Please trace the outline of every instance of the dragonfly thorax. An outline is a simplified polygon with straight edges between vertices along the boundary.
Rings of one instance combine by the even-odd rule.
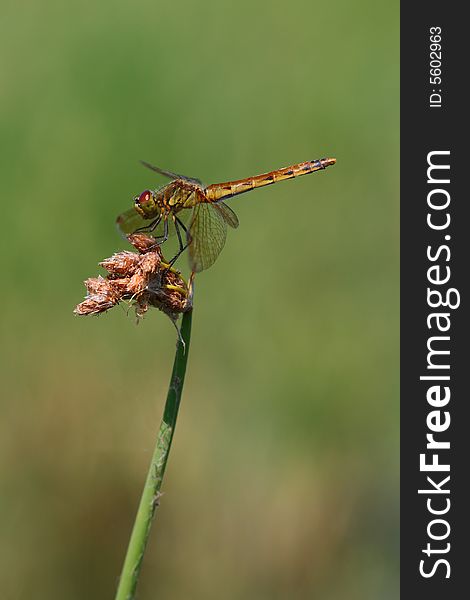
[[[176,213],[183,209],[192,208],[202,202],[207,202],[202,187],[193,183],[177,180],[156,191],[146,190],[134,198],[135,208],[138,213],[145,219],[152,219],[157,217],[161,214]]]

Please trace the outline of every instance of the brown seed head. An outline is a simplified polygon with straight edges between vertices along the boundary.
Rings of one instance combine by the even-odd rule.
[[[126,251],[117,253],[100,263],[109,273],[106,278],[101,277],[86,279],[85,284],[87,291],[87,295],[84,301],[77,306],[74,312],[79,315],[97,314],[105,311],[124,300],[130,301],[134,306],[138,317],[142,317],[149,307],[154,307],[164,312],[175,322],[180,314],[190,309],[192,300],[191,288],[182,277],[180,273],[168,267],[163,258],[160,247],[155,244],[155,239],[144,234],[134,234],[128,238],[140,254]]]
[[[128,241],[142,254],[150,251],[155,252],[159,254],[161,258],[163,258],[160,247],[156,243],[155,238],[149,235],[142,233],[135,233],[127,236]]]
[[[100,262],[99,265],[106,269],[110,275],[117,276],[124,276],[135,269],[138,266],[140,258],[138,254],[127,251],[116,253],[111,257]]]

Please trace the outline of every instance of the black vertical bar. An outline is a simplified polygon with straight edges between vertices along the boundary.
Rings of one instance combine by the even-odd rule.
[[[401,599],[461,599],[469,594],[467,581],[470,576],[467,546],[470,530],[467,511],[470,507],[470,420],[469,413],[470,395],[466,386],[466,373],[470,371],[470,352],[468,318],[470,243],[470,195],[466,187],[470,149],[467,142],[469,135],[467,98],[468,76],[467,22],[463,13],[464,3],[445,3],[432,0],[401,4],[401,525]],[[439,470],[449,464],[449,470],[426,471],[419,465],[422,453],[427,466],[437,459]],[[456,307],[443,306],[431,307],[429,303],[439,304],[437,293],[428,296],[429,290],[439,292]],[[427,448],[432,443],[426,435],[432,435],[431,440],[450,443],[450,448]],[[429,161],[451,169],[431,168],[428,179]],[[449,350],[449,354],[430,354],[430,350]],[[446,386],[451,398],[445,403]],[[444,376],[450,379],[419,379]]]

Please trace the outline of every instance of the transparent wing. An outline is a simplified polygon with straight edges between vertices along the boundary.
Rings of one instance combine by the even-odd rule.
[[[227,231],[227,222],[223,215],[223,211],[218,210],[216,206],[206,203],[201,203],[194,208],[193,217],[190,228],[191,242],[189,248],[190,265],[193,272],[199,272],[209,268],[215,261],[224,247]]]
[[[141,217],[133,207],[118,216],[116,220],[116,224],[118,231],[122,237],[127,238],[127,235],[132,234],[139,230],[154,237],[162,237],[164,234],[164,224],[163,219],[153,231],[150,231],[153,220],[146,220]],[[178,213],[178,217],[185,225],[189,220],[191,211],[187,209]],[[174,225],[173,221],[170,217],[168,220],[169,232],[170,237],[174,235],[176,231]]]
[[[226,204],[221,201],[216,204],[212,205],[221,215],[227,224],[231,227],[235,229],[239,227],[239,221],[237,216],[233,210]]]
[[[116,225],[119,233],[125,238],[130,234],[135,233],[138,229],[155,237],[162,236],[163,234],[163,221],[150,233],[150,228],[152,224],[152,220],[143,219],[133,207],[118,216],[116,220]]]
[[[173,180],[181,179],[187,181],[198,184],[198,185],[202,186],[202,182],[198,179],[189,177],[171,172],[152,165],[144,161],[140,161],[144,166],[160,174]]]

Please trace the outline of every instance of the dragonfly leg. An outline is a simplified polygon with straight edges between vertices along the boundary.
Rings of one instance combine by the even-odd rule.
[[[171,259],[170,264],[169,262],[170,267],[174,264],[179,257],[190,244],[191,242],[191,237],[186,227],[182,221],[175,215],[173,215],[173,219],[178,239],[179,245],[179,250],[175,256]],[[181,232],[180,227],[183,229],[186,235],[186,244],[183,244]]]
[[[169,235],[168,219],[166,217],[164,220],[164,232],[163,236],[162,236],[155,238],[158,245],[160,245],[166,241],[168,239]],[[157,225],[155,225],[151,231],[153,231]]]
[[[186,243],[182,249],[181,251],[183,251],[191,244],[192,240],[192,238],[187,228],[183,222],[177,217],[175,215],[176,220],[181,227],[184,231],[186,236]]]
[[[157,218],[153,220],[150,224],[139,228],[134,231],[134,233],[146,232],[150,232],[154,231],[156,227],[160,224],[163,215],[161,213]]]
[[[147,249],[151,250],[156,247],[161,245],[168,239],[169,235],[169,230],[167,217],[164,220],[164,232],[162,236],[155,237],[155,243]],[[160,223],[163,217],[162,214],[147,226],[139,228],[133,232],[136,233],[142,232],[149,233],[155,230],[155,229]]]
[[[179,255],[184,249],[184,247],[181,234],[179,227],[180,220],[175,216],[177,215],[173,215],[173,220],[178,239],[179,245]]]

